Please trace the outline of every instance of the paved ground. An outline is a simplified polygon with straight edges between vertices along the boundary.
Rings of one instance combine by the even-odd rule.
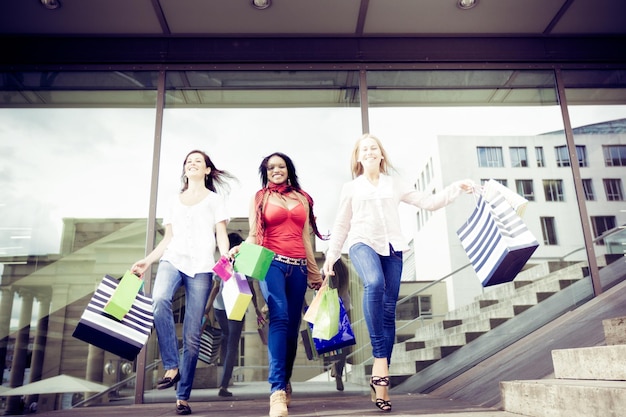
[[[346,383],[344,392],[336,391],[334,382],[313,382],[293,383],[294,391],[289,412],[290,417],[316,416],[321,417],[346,417],[390,415],[396,417],[420,416],[425,417],[449,416],[462,417],[519,417],[519,415],[427,395],[414,395],[410,394],[392,395],[393,411],[389,414],[380,412],[370,400],[369,393],[365,387]],[[230,398],[218,398],[216,389],[194,390],[190,402],[194,416],[247,417],[264,417],[268,415],[269,405],[268,385],[264,383],[239,383],[230,388],[234,395]],[[49,417],[62,416],[89,417],[155,417],[176,415],[174,408],[175,398],[173,390],[167,392],[157,391],[146,392],[142,405],[126,404],[112,405],[53,411],[36,415]]]

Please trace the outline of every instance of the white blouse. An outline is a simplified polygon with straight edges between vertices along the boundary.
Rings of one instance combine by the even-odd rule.
[[[380,174],[378,185],[373,185],[362,175],[343,185],[337,216],[331,233],[327,258],[333,263],[340,258],[342,249],[345,242],[348,249],[356,243],[362,243],[368,245],[379,254],[385,256],[389,256],[389,244],[397,251],[404,251],[410,248],[402,232],[398,207],[401,202],[432,211],[448,205],[461,194],[460,181],[454,183],[447,187],[441,193],[433,194],[416,191],[413,187],[396,177]]]
[[[161,259],[168,261],[180,271],[192,277],[196,274],[210,272],[216,261],[214,256],[216,247],[215,225],[224,220],[229,221],[224,201],[217,193],[211,192],[205,198],[196,204],[188,206],[181,202],[178,196],[171,202],[170,207],[163,220],[164,225],[171,224],[172,230],[172,238]]]

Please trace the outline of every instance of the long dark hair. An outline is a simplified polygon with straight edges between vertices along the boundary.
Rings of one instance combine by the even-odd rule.
[[[268,175],[267,170],[270,157],[277,156],[284,160],[287,168],[288,174],[288,184],[292,186],[295,190],[300,190],[301,188],[298,181],[298,175],[297,177],[295,166],[291,158],[285,154],[280,152],[274,152],[263,159],[259,167],[259,173],[262,187],[266,187],[268,183]]]
[[[191,150],[185,157],[183,161],[183,165],[181,177],[181,192],[185,191],[188,187],[188,182],[185,173],[185,167],[188,157],[192,154],[196,153],[202,155],[205,161],[207,167],[212,168],[209,174],[205,176],[205,184],[206,188],[214,192],[218,192],[218,189],[226,193],[230,191],[230,186],[228,183],[229,180],[235,180],[235,177],[227,171],[221,170],[217,168],[206,152],[199,150]]]

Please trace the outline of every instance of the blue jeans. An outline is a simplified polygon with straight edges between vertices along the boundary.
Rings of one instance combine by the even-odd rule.
[[[370,247],[362,243],[358,243],[349,248],[349,254],[356,271],[364,285],[363,306],[364,317],[370,336],[373,354],[374,358],[386,358],[390,365],[393,347],[395,340],[395,322],[396,304],[398,299],[403,265],[401,251],[394,251],[390,245],[390,256],[381,256]]]
[[[220,326],[222,337],[220,348],[221,363],[223,367],[223,372],[220,387],[227,388],[233,373],[233,369],[237,362],[239,345],[245,318],[242,320],[228,320],[226,310],[214,309],[215,316]]]
[[[152,294],[154,305],[154,321],[164,370],[179,368],[181,378],[177,388],[176,399],[183,400],[189,399],[195,373],[199,350],[203,316],[213,282],[211,273],[201,273],[191,277],[181,272],[170,263],[166,261],[161,261],[158,267]],[[172,307],[173,297],[180,286],[185,286],[185,313],[183,323],[183,340],[182,361],[179,357],[178,343]]]
[[[268,346],[269,368],[268,382],[270,383],[272,393],[278,390],[284,390],[291,377],[295,360],[304,298],[307,288],[307,267],[290,265],[273,260],[264,281],[260,281],[260,287],[269,310],[269,323]]]

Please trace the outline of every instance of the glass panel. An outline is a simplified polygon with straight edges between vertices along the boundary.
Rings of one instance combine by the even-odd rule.
[[[562,75],[576,147],[586,147],[588,164],[581,169],[585,194],[591,193],[592,198],[587,198],[586,207],[592,229],[591,234],[596,240],[594,247],[598,265],[601,267],[619,259],[616,255],[623,255],[626,245],[620,246],[624,235],[622,229],[626,224],[626,211],[624,207],[623,185],[626,180],[626,167],[624,163],[626,144],[626,69],[614,70],[563,70]],[[616,245],[604,245],[611,241]],[[604,233],[604,240],[598,237]],[[600,274],[605,274],[601,269]]]
[[[217,168],[231,173],[237,179],[230,182],[230,190],[223,191],[230,220],[227,232],[235,232],[244,238],[248,236],[248,219],[251,201],[255,193],[261,186],[258,169],[263,158],[274,152],[283,152],[293,160],[301,186],[315,201],[314,207],[318,225],[322,233],[328,233],[332,225],[342,183],[350,178],[349,159],[354,140],[360,136],[361,118],[356,87],[358,72],[262,72],[194,71],[168,73],[166,78],[168,87],[164,114],[157,211],[160,225],[172,199],[181,189],[181,167],[187,153],[196,149],[207,152]],[[245,367],[235,366],[233,381],[267,381],[267,349],[261,348],[255,314],[246,314],[240,346],[246,352]],[[197,387],[214,388],[222,368],[199,362],[196,371]],[[311,375],[311,369],[323,364],[307,360],[303,349],[298,349],[293,381],[302,381]],[[164,375],[157,347],[147,361],[156,365],[150,377],[159,379]],[[182,304],[173,306],[179,338],[184,313]],[[316,245],[318,261],[322,265],[324,244],[318,238]],[[257,303],[262,307],[264,302],[256,282]],[[185,296],[183,291],[177,294],[178,300]],[[149,397],[146,402],[163,400]],[[356,338],[364,343],[366,336]]]
[[[134,375],[135,363],[74,338],[72,334],[95,289],[105,274],[120,278],[136,259],[144,256],[153,148],[156,91],[151,90],[156,74],[131,72],[87,73],[5,73],[0,75],[1,105],[17,107],[0,109],[0,152],[3,156],[0,183],[3,193],[0,202],[0,270],[2,282],[0,297],[0,361],[3,365],[3,385],[14,387],[63,374],[98,382],[115,388],[105,394],[107,400],[119,394],[125,396],[134,389],[134,380],[121,382]],[[40,412],[67,407],[84,399],[84,393],[27,395],[25,403],[38,402]],[[9,397],[7,411],[19,409],[20,397]],[[110,101],[120,104],[132,102],[132,107],[107,108]],[[72,108],[72,96],[80,98],[82,108]],[[21,108],[21,103],[27,103],[29,108]]]
[[[0,73],[0,90],[4,93],[0,95],[0,107],[100,107],[153,107],[156,100],[156,83],[159,73],[148,71],[100,71],[78,72],[47,71],[45,72],[12,72]]]
[[[566,141],[552,133],[563,129],[562,115],[556,99],[555,78],[551,71],[461,71],[371,71],[367,72],[370,132],[380,138],[398,175],[428,194],[440,192],[455,181],[468,178],[479,184],[493,179],[529,200],[519,212],[523,214],[522,220],[540,245],[516,277],[515,281],[558,280],[556,270],[567,268],[559,273],[581,278],[576,268],[585,258],[584,251],[563,260],[570,253],[584,247],[580,222],[572,213],[578,213],[576,197],[571,189],[572,173],[566,168],[558,168],[554,152],[543,152],[564,145]],[[457,231],[471,215],[476,205],[477,196],[460,195],[452,204],[433,212],[404,205],[399,207],[405,237],[413,245],[404,264],[403,278],[427,288],[433,283],[445,282],[446,292],[432,297],[433,310],[447,304],[450,317],[462,316],[467,310],[480,309],[499,298],[494,287],[483,287],[462,246]],[[558,195],[568,197],[558,203],[547,202],[541,189],[537,194],[532,187],[541,187],[544,179],[552,179],[569,184]],[[407,324],[398,330],[400,337],[408,337],[413,328]],[[427,169],[433,172],[429,182],[423,172]],[[443,320],[442,316],[434,315],[432,321]],[[534,157],[529,157],[527,150],[534,152]]]
[[[167,82],[167,108],[225,107],[244,108],[277,107],[333,107],[358,106],[358,73],[347,71],[177,71],[168,73]]]

